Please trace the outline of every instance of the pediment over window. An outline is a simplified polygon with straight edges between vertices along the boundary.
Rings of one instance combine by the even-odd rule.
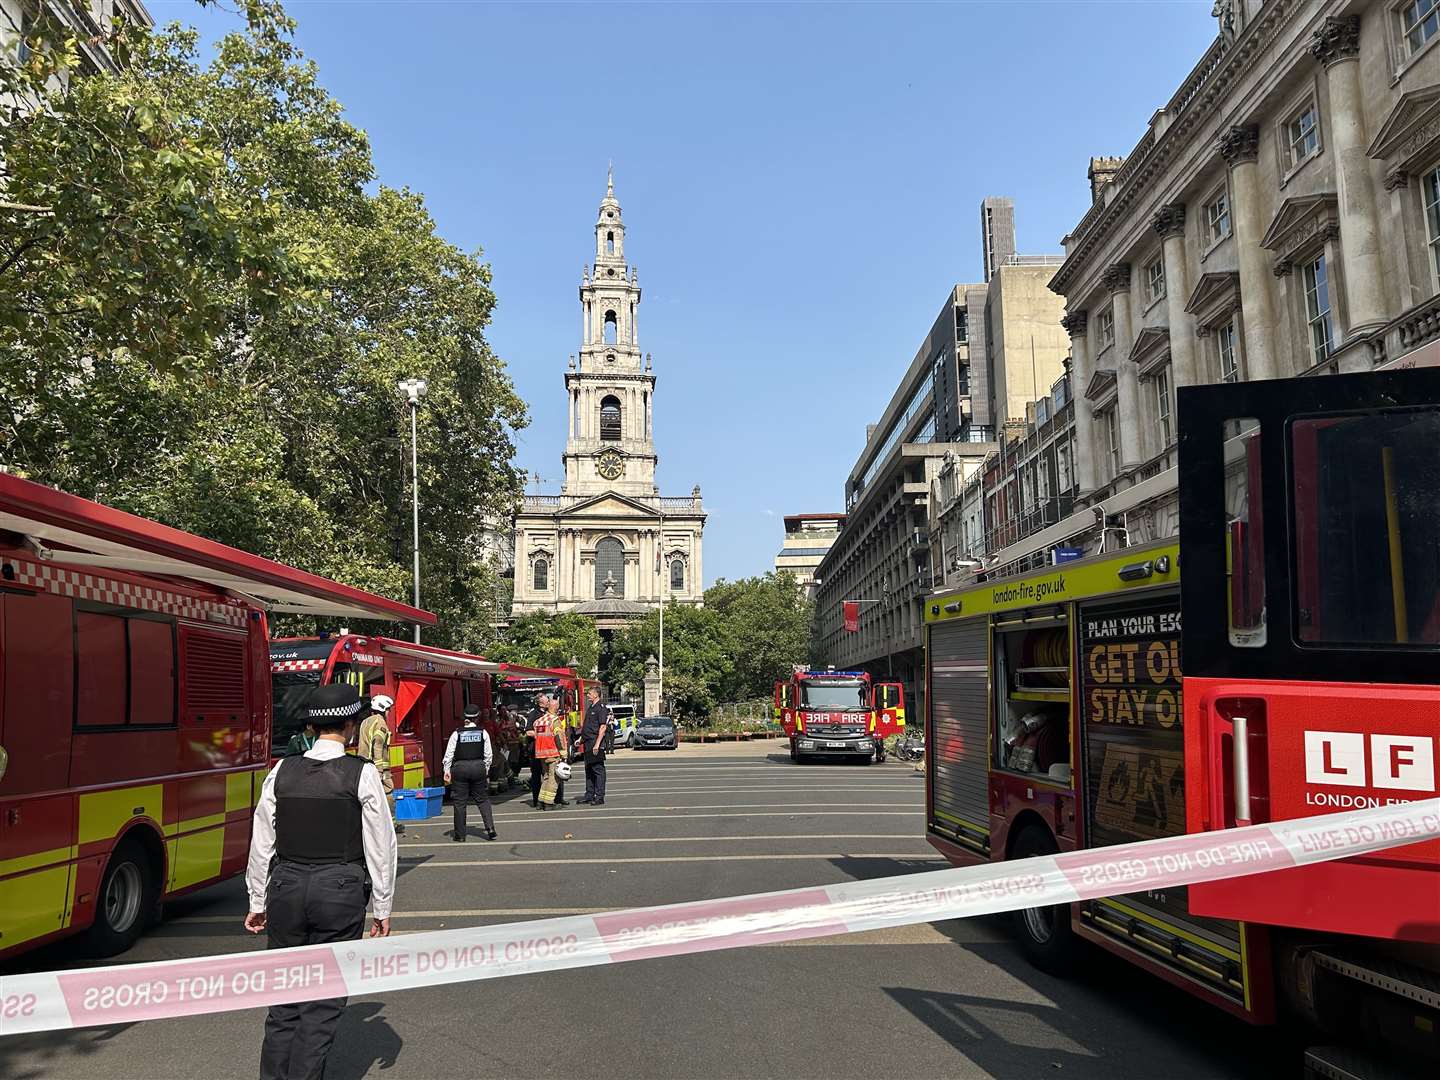
[[[1276,266],[1294,261],[1307,250],[1338,234],[1338,203],[1336,195],[1333,191],[1289,198],[1282,203],[1261,241],[1261,247],[1277,253]]]
[[[1136,364],[1144,374],[1165,360],[1169,356],[1170,342],[1170,333],[1168,328],[1147,326],[1137,335],[1129,356],[1130,361]]]
[[[1240,306],[1239,275],[1235,272],[1212,272],[1201,275],[1185,306],[1185,311],[1195,317],[1198,326],[1207,327],[1228,316]]]
[[[1093,403],[1101,403],[1116,395],[1117,391],[1116,374],[1112,369],[1100,368],[1094,372],[1085,389],[1085,398]]]
[[[1411,171],[1412,166],[1422,164],[1421,158],[1430,156],[1440,138],[1440,84],[1411,91],[1401,96],[1389,113],[1367,151],[1370,157],[1384,160],[1390,170]]]

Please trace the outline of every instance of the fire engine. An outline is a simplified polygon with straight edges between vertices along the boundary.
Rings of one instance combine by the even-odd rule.
[[[927,601],[927,829],[929,841],[955,864],[1018,858],[1435,796],[1440,758],[1440,371],[1430,370],[1182,388],[1179,394],[1179,539],[1128,548],[934,597]],[[1014,921],[1021,947],[1041,968],[1063,970],[1084,938],[1254,1023],[1297,1012],[1317,1026],[1402,1057],[1440,1051],[1440,841],[1318,866],[1023,912]],[[1309,1065],[1325,1076],[1328,1051],[1311,1049]]]
[[[903,686],[898,683],[882,683],[872,687],[870,674],[862,671],[839,671],[828,669],[796,669],[789,679],[774,683],[774,715],[790,742],[791,759],[799,764],[816,757],[841,756],[879,762],[885,759],[884,739],[903,732],[905,725]]]
[[[335,682],[350,682],[364,696],[384,693],[395,701],[387,719],[394,735],[389,752],[395,788],[415,788],[437,779],[449,735],[461,725],[466,705],[479,705],[486,722],[492,718],[492,677],[502,666],[470,654],[378,636],[341,634],[314,638],[272,639],[269,652],[274,706],[271,753],[281,755],[290,737],[305,726],[305,709],[310,695],[318,686]]]
[[[324,616],[434,623],[432,614],[11,476],[0,474],[0,958],[84,931],[90,953],[109,956],[125,950],[158,914],[161,902],[241,873],[247,859],[254,802],[271,759],[271,699],[267,644],[267,609]]]

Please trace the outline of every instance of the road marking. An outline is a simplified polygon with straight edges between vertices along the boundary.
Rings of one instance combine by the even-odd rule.
[[[614,820],[637,820],[702,818],[709,820],[754,817],[862,816],[922,816],[925,810],[921,807],[910,811],[878,811],[862,809],[847,811],[807,811],[794,814],[777,811],[763,811],[739,813],[693,814],[678,813],[656,814],[636,814],[600,812],[577,812],[573,817],[560,815],[559,822],[568,822],[597,819]],[[557,820],[548,813],[542,817],[538,812],[534,814],[516,815],[495,815],[495,820],[511,823],[532,822],[540,823],[553,822]],[[427,824],[411,821],[407,825]],[[428,824],[449,824],[441,821]]]
[[[652,787],[641,785],[622,788],[607,788],[606,799],[628,795],[640,797],[655,795],[713,795],[734,793],[743,794],[774,794],[778,791],[792,791],[799,794],[823,793],[840,795],[854,793],[894,794],[906,790],[913,790],[918,799],[924,791],[918,786],[903,784],[890,785],[878,785],[838,788],[832,785],[790,785],[707,787]]]
[[[690,842],[694,843],[802,840],[806,841],[823,840],[877,839],[903,841],[913,840],[921,845],[927,843],[923,836],[910,837],[891,833],[878,834],[788,834],[766,835],[611,838],[563,838],[528,840],[507,840],[502,838],[492,842],[498,845],[584,844],[606,844],[665,843]],[[449,848],[455,841],[433,842],[405,845],[406,851],[418,848]]]
[[[544,916],[587,915],[622,910],[614,907],[532,907],[528,908],[492,908],[408,911],[392,911],[392,919],[473,918],[511,915],[520,916]],[[193,923],[216,924],[243,922],[244,914],[235,915],[178,917],[167,921],[164,925],[180,925]]]
[[[852,802],[800,803],[768,802],[764,803],[736,803],[689,805],[681,807],[669,803],[642,805],[624,804],[629,809],[682,810],[776,808],[799,807],[850,807],[856,805]],[[419,821],[405,821],[407,827],[450,826],[450,821],[436,818]],[[517,820],[539,819],[535,813],[508,813],[502,814],[496,813],[496,819]],[[863,804],[868,807],[913,807],[914,802],[877,802]],[[586,817],[604,815],[606,811],[582,811]],[[914,808],[915,813],[923,812],[923,805]]]
[[[945,863],[942,857],[922,856],[913,851],[905,852],[870,852],[791,854],[755,854],[585,858],[535,859],[498,860],[494,859],[417,862],[407,870],[442,868],[506,867],[517,868],[545,865],[602,865],[611,867],[628,864],[758,861],[824,861],[865,859],[870,860],[899,860],[915,863]]]

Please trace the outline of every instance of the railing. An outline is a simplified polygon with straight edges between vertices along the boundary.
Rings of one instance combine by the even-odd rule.
[[[590,500],[595,496],[547,494],[525,494],[524,499],[524,509],[552,509],[574,506]],[[636,501],[663,510],[678,510],[691,511],[703,508],[700,500],[693,497],[630,496]]]
[[[1408,310],[1377,333],[1366,340],[1372,364],[1377,366],[1397,359],[1440,338],[1440,294]]]
[[[1218,37],[1167,105],[1165,111],[1172,121],[1187,109],[1199,95],[1210,78],[1219,67],[1230,47],[1229,42],[1223,37]]]

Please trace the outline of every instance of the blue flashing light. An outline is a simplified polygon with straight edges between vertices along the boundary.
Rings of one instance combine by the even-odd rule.
[[[805,677],[861,677],[867,674],[862,671],[839,671],[827,669],[821,670],[812,669],[803,673]]]

